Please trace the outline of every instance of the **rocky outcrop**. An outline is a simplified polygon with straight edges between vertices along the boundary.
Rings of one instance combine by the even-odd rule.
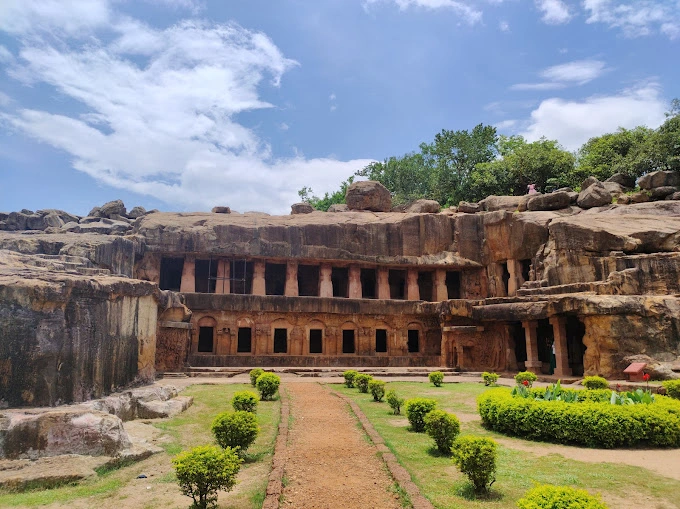
[[[311,204],[302,202],[300,203],[296,203],[291,206],[291,214],[308,214],[314,212],[314,208]]]
[[[477,203],[472,203],[461,201],[458,206],[458,212],[465,213],[473,214],[481,211],[482,207]]]
[[[606,180],[605,182],[614,182],[620,185],[624,188],[635,188],[635,177],[621,173],[616,173]]]
[[[345,212],[349,211],[348,205],[344,204],[334,204],[329,207],[328,212]]]
[[[226,206],[214,206],[211,211],[213,213],[228,214],[232,213],[230,207]]]
[[[381,212],[390,212],[392,205],[392,200],[390,191],[377,181],[359,181],[351,184],[346,191],[346,204],[350,210]]]
[[[530,197],[527,203],[527,209],[530,211],[546,211],[562,209],[568,207],[571,202],[571,197],[568,191],[557,191],[549,194],[534,196],[536,197]]]
[[[638,184],[641,189],[646,190],[650,190],[656,188],[670,186],[680,186],[680,172],[670,171],[656,171],[646,174],[638,179]]]
[[[579,193],[577,200],[578,206],[585,209],[611,204],[612,200],[612,195],[601,182],[596,181],[591,183]]]
[[[430,200],[420,199],[422,200],[417,200],[410,204],[405,208],[405,213],[438,213],[441,208],[438,202],[434,200]]]
[[[479,202],[479,205],[482,210],[490,212],[501,210],[506,210],[512,212],[518,209],[520,202],[523,201],[524,196],[490,196]]]

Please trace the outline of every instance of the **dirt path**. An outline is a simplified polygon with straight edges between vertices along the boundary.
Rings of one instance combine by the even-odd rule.
[[[345,509],[400,508],[399,502],[388,490],[393,482],[376,454],[376,449],[366,438],[345,403],[317,384],[303,383],[289,383],[286,388],[291,397],[291,413],[294,419],[290,433],[285,470],[282,507],[314,509],[343,507]]]

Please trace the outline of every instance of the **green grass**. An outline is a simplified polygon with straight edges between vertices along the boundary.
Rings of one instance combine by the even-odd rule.
[[[438,508],[514,508],[517,500],[537,482],[572,486],[624,498],[635,492],[638,496],[654,498],[647,507],[676,507],[677,495],[680,491],[680,482],[656,474],[648,470],[621,464],[579,462],[554,453],[542,456],[498,444],[497,479],[487,497],[475,498],[468,481],[457,469],[450,458],[438,453],[433,442],[426,434],[410,432],[404,411],[396,417],[386,403],[376,403],[366,395],[337,384],[332,388],[353,398],[358,404],[399,461],[409,472],[423,494]],[[441,409],[454,413],[461,417],[461,434],[477,434],[512,442],[525,447],[536,443],[509,437],[484,429],[478,420],[469,422],[470,418],[477,415],[475,397],[488,389],[483,384],[467,383],[444,384],[441,388],[436,388],[427,383],[405,382],[389,382],[386,390],[395,389],[401,398],[426,397],[436,399]],[[550,444],[540,443],[539,447],[550,447]]]

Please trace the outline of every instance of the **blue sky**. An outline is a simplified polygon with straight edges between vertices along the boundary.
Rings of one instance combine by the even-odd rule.
[[[557,139],[567,150],[575,150],[588,138],[623,127],[659,126],[672,98],[680,96],[680,0],[241,0],[1,0],[0,15],[0,210],[59,208],[82,215],[110,199],[122,198],[127,205],[181,211],[208,210],[215,205],[230,205],[234,210],[288,213],[300,187],[308,185],[319,195],[337,188],[340,182],[372,160],[410,152],[442,129],[470,129],[480,122],[497,126],[500,133]]]

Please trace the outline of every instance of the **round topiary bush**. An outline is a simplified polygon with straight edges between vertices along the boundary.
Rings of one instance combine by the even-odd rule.
[[[437,404],[436,400],[425,398],[414,398],[406,401],[405,404],[406,415],[411,426],[411,430],[415,432],[423,432],[425,429],[425,423],[424,419],[426,414],[430,412],[436,408]]]
[[[255,440],[259,432],[259,428],[256,415],[250,412],[240,411],[234,412],[224,412],[216,416],[212,423],[211,428],[213,434],[218,444],[224,448],[231,448],[237,451],[239,455],[243,455],[248,448]]]
[[[401,411],[401,408],[404,404],[405,400],[404,398],[400,398],[394,390],[389,390],[386,394],[386,400],[388,404],[392,410],[394,415],[400,415]]]
[[[258,377],[264,373],[264,370],[260,368],[255,368],[249,372],[250,381],[252,386],[256,388],[256,382]]]
[[[609,385],[608,381],[604,378],[599,376],[588,376],[583,379],[582,383],[585,388],[591,390],[605,389],[609,389]]]
[[[444,379],[444,375],[441,371],[436,371],[434,372],[429,373],[428,377],[430,382],[436,386],[434,387],[441,387],[442,384]]]
[[[243,411],[255,413],[257,409],[257,405],[259,400],[258,395],[250,391],[239,391],[234,394],[231,401],[234,410],[239,411]]]
[[[590,495],[587,491],[564,486],[539,485],[528,491],[517,503],[518,509],[608,509],[608,506],[603,503],[599,496]]]
[[[499,375],[495,373],[489,372],[483,372],[481,376],[485,384],[485,386],[495,386],[499,377]]]
[[[451,447],[460,431],[460,423],[457,417],[453,414],[448,413],[442,410],[435,409],[426,414],[424,418],[425,430],[428,435],[434,440],[439,451],[444,454],[449,454],[451,451]]]
[[[381,402],[385,395],[385,382],[381,380],[376,380],[374,379],[369,381],[368,388],[373,397],[375,402]]]
[[[349,388],[353,388],[354,386],[354,379],[358,372],[354,370],[348,370],[343,373],[343,375],[345,382],[345,386]]]
[[[455,442],[452,453],[454,462],[458,467],[462,473],[466,475],[472,484],[476,493],[482,493],[486,491],[495,480],[497,449],[497,445],[492,439],[476,436],[464,436],[458,438]]]
[[[359,392],[364,393],[368,393],[368,389],[369,383],[372,379],[372,376],[367,374],[362,373],[358,373],[354,378],[353,382],[355,387],[358,388]]]
[[[277,392],[279,388],[280,384],[280,377],[272,373],[264,373],[257,378],[256,386],[260,394],[260,400],[268,400],[272,399]]]
[[[531,388],[533,384],[537,379],[537,375],[529,371],[524,371],[520,372],[514,377],[517,384],[520,385],[524,385]]]
[[[671,398],[680,400],[680,380],[669,380],[662,383],[663,386],[666,390],[666,394]]]
[[[235,451],[229,448],[222,449],[215,446],[201,446],[181,453],[174,457],[172,462],[182,494],[192,498],[194,502],[192,507],[202,509],[216,507],[217,491],[229,491],[234,487],[242,460],[238,456]]]

